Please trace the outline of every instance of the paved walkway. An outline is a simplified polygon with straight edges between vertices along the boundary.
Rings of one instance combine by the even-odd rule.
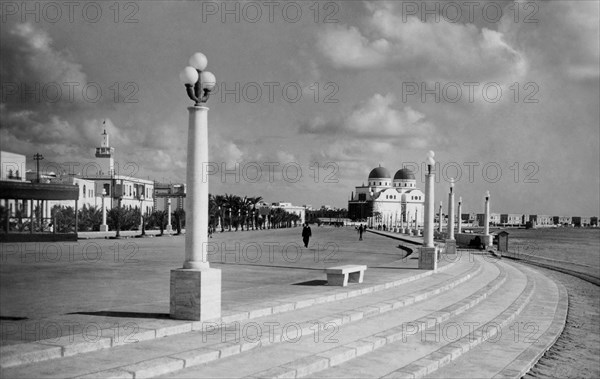
[[[561,333],[566,315],[566,291],[539,273],[482,252],[462,252],[451,256],[442,254],[437,272],[417,270],[418,252],[409,252],[421,239],[387,232],[367,233],[361,242],[354,228],[313,228],[313,238],[308,250],[301,245],[300,228],[216,234],[210,241],[210,265],[223,270],[222,318],[203,322],[172,320],[168,317],[169,270],[180,266],[183,260],[183,236],[124,240],[90,240],[69,244],[1,244],[2,262],[1,370],[2,377],[146,377],[164,375],[168,377],[357,377],[420,377],[426,375],[451,376],[461,373],[461,359],[469,367],[468,376],[522,376]],[[363,284],[344,287],[326,286],[325,267],[348,263],[368,265]],[[533,345],[529,340],[517,346],[507,333],[505,341],[490,333],[487,325],[496,325],[494,332],[534,320],[539,324],[539,337]],[[464,330],[451,341],[437,338],[433,344],[422,336],[436,335],[452,326],[476,324],[480,328]],[[476,364],[492,352],[497,355],[496,364],[482,368]],[[296,341],[290,327],[303,338]],[[485,345],[486,340],[494,340],[495,345]]]
[[[181,267],[184,257],[184,236],[166,236],[153,238],[114,240],[94,239],[68,243],[14,243],[0,244],[2,264],[0,268],[0,298],[2,305],[1,344],[15,343],[20,340],[44,339],[44,325],[61,324],[61,334],[71,318],[82,324],[86,318],[95,321],[101,314],[126,317],[120,321],[165,318],[169,313],[169,283],[170,269]],[[369,267],[364,282],[369,284],[400,275],[410,275],[417,271],[418,261],[413,256],[403,259],[407,253],[389,238],[370,234],[359,242],[357,233],[351,228],[314,228],[309,248],[305,249],[301,244],[300,228],[277,230],[216,233],[211,240],[209,260],[212,266],[222,270],[222,294],[223,312],[270,299],[323,292],[330,289],[322,285],[325,279],[324,268],[342,264],[363,264]],[[39,326],[39,331],[21,335],[15,339],[14,330],[27,330],[31,324]]]

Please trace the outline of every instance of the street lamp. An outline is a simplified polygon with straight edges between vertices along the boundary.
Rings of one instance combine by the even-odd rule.
[[[208,230],[208,181],[202,175],[208,163],[208,131],[207,114],[209,109],[205,104],[216,84],[216,77],[206,70],[207,58],[203,53],[195,53],[189,60],[189,66],[184,68],[180,74],[180,79],[185,86],[188,97],[195,103],[189,109],[187,160],[187,197],[185,255],[184,268],[171,271],[170,292],[170,313],[172,318],[191,320],[205,320],[221,317],[221,270],[210,268],[207,258]]]
[[[485,196],[485,203],[484,224],[484,243],[486,247],[490,245],[491,245],[491,241],[489,234],[490,212],[490,194],[489,190],[487,190]]]
[[[450,186],[448,200],[448,222],[447,227],[448,233],[448,237],[446,241],[446,253],[451,254],[456,254],[456,242],[454,232],[454,222],[455,216],[454,201],[455,197],[454,190],[454,178],[450,178]]]
[[[457,223],[457,232],[458,234],[462,233],[462,197],[459,197],[457,215],[458,216]]]
[[[427,168],[425,187],[425,201],[424,224],[424,230],[423,245],[419,250],[419,269],[437,270],[437,253],[433,238],[434,230],[434,174],[432,172],[432,168],[435,164],[434,155],[435,157],[434,151],[429,151],[426,158]]]
[[[141,186],[138,186],[137,191],[138,191],[137,196],[140,201],[140,227],[141,233],[140,237],[144,237],[146,236],[145,229],[144,215],[143,208],[144,194],[141,192],[142,188]]]
[[[102,191],[102,223],[100,226],[100,231],[104,232],[108,231],[107,218],[107,216],[105,204],[105,198],[107,194],[105,188],[103,188]]]
[[[173,229],[171,223],[172,223],[171,216],[171,198],[167,198],[167,225],[166,230],[168,234],[171,234]]]
[[[442,231],[442,226],[443,208],[443,203],[444,202],[440,201],[439,210],[439,227],[438,231],[441,235]]]

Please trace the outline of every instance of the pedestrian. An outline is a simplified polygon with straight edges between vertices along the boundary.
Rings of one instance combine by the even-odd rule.
[[[361,224],[358,229],[359,237],[359,241],[362,241],[363,238],[362,238],[364,230],[363,225]]]
[[[311,231],[311,227],[310,229],[309,225],[307,221],[304,225],[302,232],[303,241],[306,248],[308,248],[309,240],[312,234]]]

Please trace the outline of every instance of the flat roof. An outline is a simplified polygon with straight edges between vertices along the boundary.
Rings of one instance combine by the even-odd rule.
[[[0,181],[0,199],[23,199],[46,200],[78,200],[79,196],[79,187],[76,185],[42,183],[19,182],[14,181]]]

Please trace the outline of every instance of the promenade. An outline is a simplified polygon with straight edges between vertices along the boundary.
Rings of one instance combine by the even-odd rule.
[[[418,270],[418,252],[406,256],[412,240],[399,241],[380,234],[366,233],[362,242],[353,228],[315,228],[308,250],[301,245],[300,228],[274,230],[217,233],[209,241],[211,266],[222,270],[222,318],[203,322],[169,320],[169,272],[183,263],[183,235],[116,240],[92,239],[60,244],[2,244],[1,278],[2,325],[1,377],[193,377],[418,377],[427,376],[516,377],[525,373],[553,343],[563,329],[567,306],[565,288],[536,271],[480,252],[464,251],[452,256],[441,256],[438,272]],[[327,286],[323,268],[343,264],[367,264],[364,283],[340,287]],[[536,322],[535,338],[515,338],[508,332],[512,324]],[[481,354],[496,357],[483,367],[479,363]]]

